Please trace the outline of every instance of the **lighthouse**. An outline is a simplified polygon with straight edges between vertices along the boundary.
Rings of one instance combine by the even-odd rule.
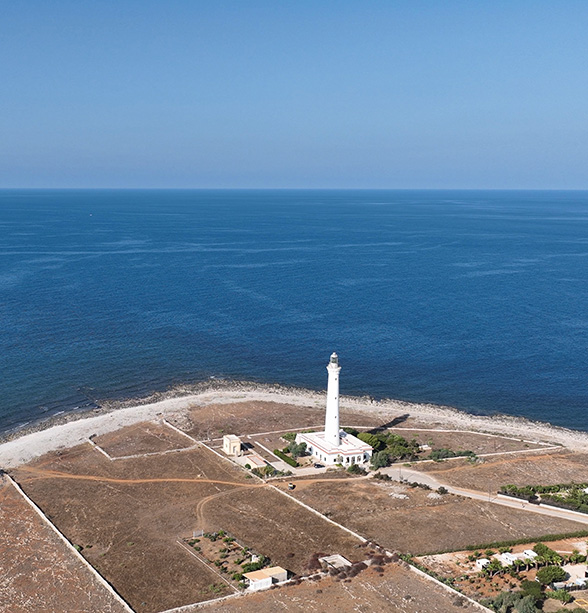
[[[325,426],[324,431],[314,432],[301,432],[297,434],[295,439],[297,443],[305,443],[307,452],[313,457],[316,462],[331,466],[336,465],[347,467],[353,464],[367,464],[372,456],[372,447],[366,443],[344,430],[340,430],[339,415],[339,374],[341,370],[337,353],[332,353],[327,368],[328,375]]]
[[[340,437],[339,420],[339,375],[341,368],[339,365],[337,353],[333,352],[327,366],[328,376],[326,413],[325,420],[325,441],[334,446],[339,446],[341,441]]]

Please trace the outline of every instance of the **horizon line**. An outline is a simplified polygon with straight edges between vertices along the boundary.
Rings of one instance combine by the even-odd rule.
[[[429,187],[425,188],[415,187],[308,187],[150,187],[132,186],[118,187],[92,186],[74,187],[70,186],[64,187],[46,187],[0,186],[0,191],[13,191],[17,190],[28,191],[77,191],[158,191],[481,191],[510,192],[581,192],[588,191],[588,187],[584,188],[504,188],[480,187]]]

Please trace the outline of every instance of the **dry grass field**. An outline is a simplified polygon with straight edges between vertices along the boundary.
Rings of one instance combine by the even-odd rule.
[[[316,581],[305,581],[298,585],[288,585],[280,588],[236,598],[208,606],[204,610],[213,613],[274,613],[298,611],[309,611],[315,613],[372,613],[376,611],[384,611],[392,613],[457,613],[474,612],[479,610],[462,598],[419,576],[400,565],[391,564],[384,567],[381,573],[370,567],[353,578],[339,581],[329,577]]]
[[[0,613],[87,613],[99,611],[106,613],[122,613],[125,609],[97,579],[93,574],[46,524],[8,481],[0,478]]]
[[[112,457],[118,458],[137,454],[152,453],[182,449],[192,446],[193,444],[187,437],[183,436],[164,424],[149,422],[125,427],[113,432],[94,438],[94,442],[98,445]]]
[[[472,464],[463,460],[454,460],[447,462],[420,464],[418,469],[435,475],[440,481],[454,486],[472,489],[496,491],[501,485],[512,484],[521,486],[529,484],[551,484],[575,482],[584,482],[588,480],[588,454],[575,453],[563,449],[559,451],[527,454],[523,456],[501,456],[485,458],[482,463]]]
[[[586,525],[507,508],[494,504],[450,495],[440,497],[436,494],[419,488],[412,488],[393,482],[381,482],[371,479],[360,479],[333,481],[303,479],[294,481],[297,485],[293,495],[332,519],[389,549],[416,554],[434,551],[459,549],[472,545],[504,540],[583,530]]]
[[[191,410],[184,420],[178,420],[177,426],[198,440],[205,440],[222,437],[225,433],[243,435],[275,431],[286,431],[290,429],[320,426],[324,423],[324,402],[314,407],[306,407],[262,401],[250,401],[236,404],[216,404],[196,407]],[[382,425],[381,419],[368,415],[355,413],[341,409],[341,421],[342,425],[378,427]]]
[[[409,440],[415,438],[419,444],[429,444],[433,449],[448,448],[454,450],[470,450],[477,454],[498,453],[536,449],[541,449],[541,445],[530,443],[515,439],[470,432],[447,432],[428,429],[424,430],[412,429],[401,426],[390,431]]]
[[[220,577],[176,542],[198,528],[208,531],[223,529],[241,543],[270,558],[275,563],[297,573],[303,572],[313,552],[340,553],[354,560],[358,556],[358,540],[304,508],[288,497],[255,479],[204,447],[168,454],[111,462],[88,444],[64,452],[51,454],[13,472],[23,488],[72,542],[83,547],[83,554],[138,612],[154,612],[231,593],[231,587],[219,588]]]

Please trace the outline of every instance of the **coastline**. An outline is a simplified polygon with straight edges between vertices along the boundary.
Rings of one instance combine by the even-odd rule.
[[[163,417],[172,418],[195,406],[202,405],[255,401],[276,402],[284,404],[322,406],[326,397],[326,392],[271,384],[214,380],[188,386],[180,386],[166,392],[156,393],[144,398],[104,402],[100,407],[83,412],[65,413],[0,436],[0,468],[13,468],[51,451],[72,447],[88,441],[89,436],[105,434],[126,426]],[[523,418],[504,415],[475,415],[452,407],[387,399],[376,400],[368,396],[340,396],[340,406],[361,413],[381,415],[387,419],[407,414],[424,425],[434,428],[450,428],[502,435],[545,443],[553,443],[577,451],[588,452],[588,433]]]

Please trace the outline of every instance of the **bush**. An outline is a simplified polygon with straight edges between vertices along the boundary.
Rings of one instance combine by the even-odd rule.
[[[294,459],[288,456],[281,451],[277,449],[273,450],[274,455],[275,455],[284,461],[291,466],[295,467],[299,467],[299,463]]]
[[[572,601],[573,599],[570,593],[564,589],[561,589],[553,591],[547,593],[548,598],[556,599],[566,604]]]
[[[448,448],[440,448],[442,449],[432,450],[430,455],[430,459],[437,461],[444,459],[458,457],[468,457],[473,458],[477,457],[475,453],[469,450],[463,451],[457,451],[455,452]]]
[[[294,432],[289,432],[282,435],[282,438],[290,442],[294,442],[296,437],[296,433]]]
[[[344,427],[341,429],[347,433],[357,437],[359,433],[360,432],[356,429],[351,427]]]
[[[358,465],[356,464],[352,464],[347,468],[347,472],[353,474],[362,474],[362,475],[366,474],[366,470]]]
[[[543,589],[540,583],[533,581],[528,580],[524,579],[520,585],[523,595],[527,596],[530,595],[534,597],[539,601],[543,596]]]
[[[374,469],[377,469],[388,466],[390,462],[389,454],[385,451],[380,451],[373,454],[371,460],[371,464]]]
[[[448,493],[448,491],[444,486],[440,486],[437,490],[437,493],[444,495]]]
[[[307,447],[306,443],[303,442],[298,444],[292,441],[288,446],[288,450],[290,454],[291,454],[293,458],[297,458],[306,455],[306,451]]]
[[[544,585],[548,585],[556,582],[563,581],[567,576],[566,571],[562,568],[558,566],[549,566],[542,568],[538,571],[536,576],[539,582]]]
[[[380,451],[384,446],[384,442],[383,444],[375,435],[364,432],[360,432],[357,436],[358,439],[366,443],[376,450],[376,451]]]

